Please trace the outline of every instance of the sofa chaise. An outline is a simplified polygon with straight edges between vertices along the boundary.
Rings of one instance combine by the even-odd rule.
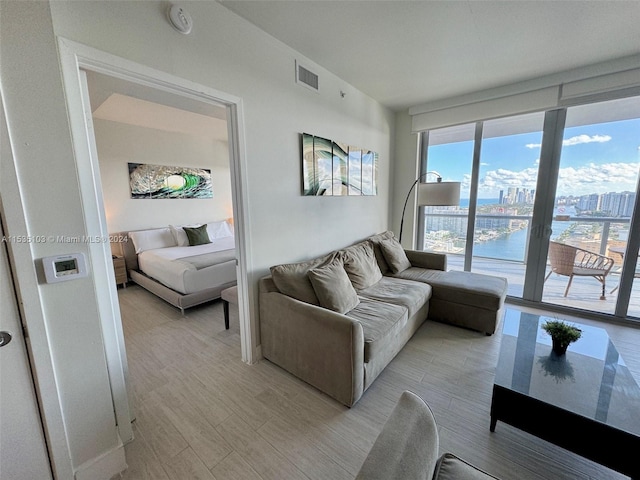
[[[489,335],[494,333],[501,316],[508,283],[502,278],[468,272],[446,271],[446,255],[419,251],[404,250],[391,232],[383,232],[356,244],[309,261],[273,266],[270,275],[259,281],[260,325],[262,352],[264,357],[348,406],[354,405],[366,390],[427,318],[481,331]]]

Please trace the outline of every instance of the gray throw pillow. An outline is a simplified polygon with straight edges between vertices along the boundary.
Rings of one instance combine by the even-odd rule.
[[[352,246],[348,247],[340,252],[344,267],[356,291],[365,289],[375,284],[382,278],[382,274],[378,265],[371,242],[365,241]]]
[[[394,237],[380,241],[379,245],[392,273],[397,274],[411,267],[411,264],[407,257],[403,247]]]
[[[335,256],[335,252],[331,254],[305,262],[277,265],[270,268],[273,281],[280,292],[301,301],[319,306],[320,304],[308,276],[309,270],[330,262]]]
[[[211,243],[207,231],[207,224],[196,227],[183,227],[186,234],[189,242],[189,246],[193,246],[207,244]]]
[[[310,281],[322,307],[335,311],[342,314],[350,311],[359,304],[359,299],[355,290],[352,285],[340,259],[336,259],[329,264],[310,270],[308,274]]]

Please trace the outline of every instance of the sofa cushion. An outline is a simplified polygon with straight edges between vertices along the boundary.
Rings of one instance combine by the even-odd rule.
[[[373,250],[373,246],[371,242],[367,240],[341,250],[339,253],[343,261],[344,267],[354,287],[357,291],[368,288],[376,283],[383,277],[379,267]]]
[[[405,270],[411,267],[411,264],[407,257],[403,247],[395,238],[390,238],[381,241],[379,244],[386,261],[392,273],[396,274]]]
[[[408,311],[406,307],[394,304],[381,302],[362,297],[360,297],[360,303],[352,310],[346,313],[346,316],[358,321],[362,326],[365,341],[364,350],[364,362],[367,363],[381,351],[386,351],[398,336],[399,332],[406,326],[408,319]]]
[[[320,306],[343,314],[351,310],[357,306],[359,302],[358,296],[344,268],[340,258],[336,258],[328,264],[309,270],[308,275],[316,295],[319,301]]]
[[[308,276],[309,270],[332,261],[335,256],[335,252],[334,253],[305,262],[278,265],[270,268],[274,283],[280,292],[301,301],[319,306],[320,304]]]
[[[368,288],[358,292],[360,296],[381,302],[389,303],[399,305],[407,308],[410,317],[424,305],[431,297],[431,286],[425,283],[384,276],[380,281]]]
[[[507,287],[507,282],[504,278],[470,272],[456,271],[445,272],[437,270],[431,270],[412,267],[393,276],[393,278],[400,278],[428,283],[433,289],[432,298],[491,310],[496,310],[500,309],[506,295]]]
[[[433,480],[480,480],[497,479],[497,477],[492,476],[468,463],[456,456],[450,453],[444,453],[437,462],[433,478]]]

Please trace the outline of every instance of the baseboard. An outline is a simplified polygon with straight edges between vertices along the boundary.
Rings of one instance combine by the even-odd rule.
[[[124,446],[120,441],[119,445],[107,452],[82,464],[75,472],[75,480],[92,480],[101,479],[108,480],[127,469]]]

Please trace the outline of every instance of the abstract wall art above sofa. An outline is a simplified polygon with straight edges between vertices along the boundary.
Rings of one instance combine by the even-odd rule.
[[[213,198],[213,193],[210,169],[132,163],[128,163],[129,175],[129,181],[132,199],[202,199]]]
[[[302,144],[303,195],[312,196],[348,196],[377,195],[378,159],[378,153],[369,150],[304,133],[301,136]]]

